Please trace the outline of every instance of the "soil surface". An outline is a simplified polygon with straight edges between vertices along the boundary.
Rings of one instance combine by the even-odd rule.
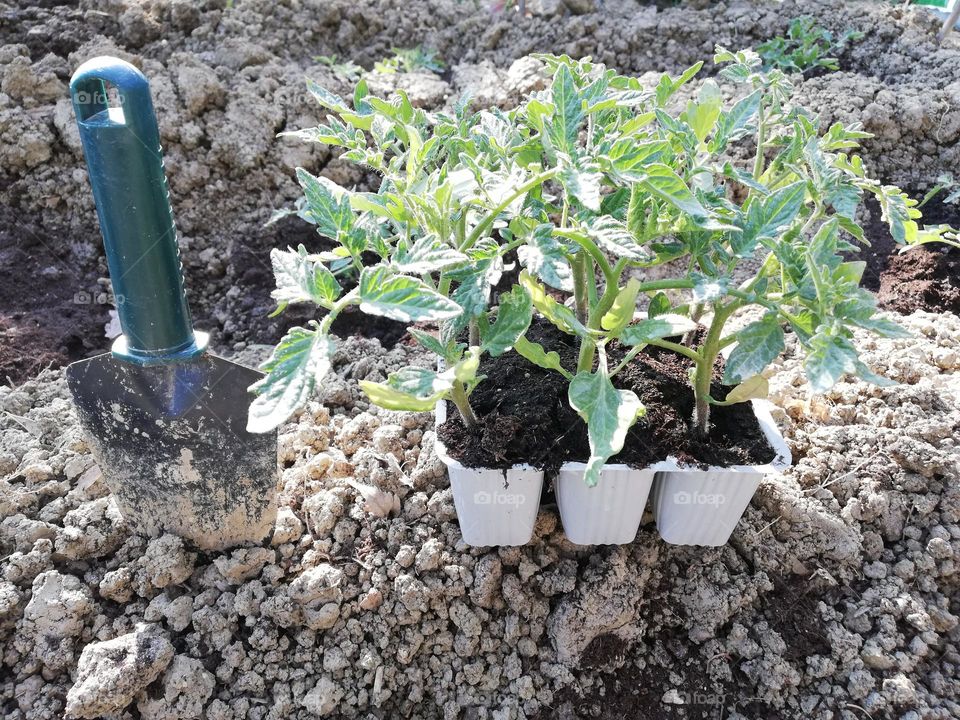
[[[375,189],[377,178],[343,162],[328,148],[275,137],[280,131],[317,125],[322,113],[303,87],[305,74],[331,90],[348,96],[353,82],[313,58],[334,55],[369,69],[393,47],[427,46],[437,51],[447,70],[387,76],[367,72],[371,88],[382,94],[402,86],[416,104],[433,109],[450,105],[468,91],[478,105],[509,105],[544,82],[540,66],[522,57],[533,51],[586,55],[655,83],[659,71],[677,72],[704,59],[703,78],[717,72],[709,61],[716,43],[741,48],[784,33],[792,17],[808,13],[835,35],[852,28],[867,35],[841,56],[841,71],[796,80],[798,101],[820,114],[823,124],[860,122],[875,136],[864,143],[863,160],[875,177],[923,192],[945,171],[960,177],[960,41],[950,36],[941,48],[934,41],[938,21],[927,11],[872,2],[690,3],[668,8],[631,0],[579,0],[575,11],[559,0],[531,1],[529,18],[491,13],[483,1],[443,0],[427,3],[389,0],[371,5],[342,0],[276,6],[264,0],[186,0],[38,2],[0,1],[0,205],[11,210],[19,225],[56,229],[57,247],[71,246],[87,275],[54,289],[68,297],[109,283],[67,85],[71,72],[84,61],[102,53],[116,55],[142,68],[151,81],[181,246],[188,293],[197,326],[213,333],[213,347],[220,352],[276,341],[289,326],[310,316],[303,312],[271,319],[269,248],[318,242],[313,229],[295,218],[264,228],[273,210],[291,206],[301,193],[292,170],[299,165],[348,187]],[[6,328],[13,326],[27,355],[39,359],[52,350],[48,339],[3,306]],[[338,330],[394,342],[399,329],[360,318],[345,318]],[[89,319],[71,313],[91,350],[108,344],[86,331],[103,322],[103,307],[87,307]],[[36,278],[56,261],[49,251],[32,252],[21,272]],[[61,315],[55,303],[39,309],[41,326],[53,327]],[[9,372],[18,380],[44,364],[19,362]],[[676,101],[681,103],[700,86],[698,79]],[[56,351],[62,363],[78,354]]]
[[[19,219],[9,207],[0,207],[0,310],[0,382],[19,383],[49,367],[59,367],[108,348],[110,343],[103,330],[109,319],[110,300],[107,287],[98,283],[95,261],[84,253],[85,246],[70,242],[68,234],[61,229],[51,229],[33,221]]]
[[[479,422],[478,428],[468,431],[455,411],[437,432],[452,456],[468,466],[504,468],[523,462],[555,472],[564,461],[586,462],[590,454],[587,426],[570,406],[567,395],[568,383],[560,374],[534,365],[518,354],[512,351],[497,357],[483,356],[478,373],[486,378],[470,397]],[[761,430],[749,403],[712,408],[709,439],[696,440],[689,431],[695,401],[688,374],[692,362],[670,351],[649,347],[612,379],[616,388],[632,390],[646,407],[646,414],[630,429],[622,451],[611,461],[644,468],[671,456],[684,463],[721,466],[764,464],[775,456]],[[538,317],[528,330],[527,338],[560,355],[563,368],[576,367],[578,348],[575,339]],[[719,358],[711,394],[722,399],[731,388],[721,384],[722,362]],[[621,361],[627,349],[615,344],[608,350],[611,368]]]
[[[919,310],[960,314],[960,249],[949,246],[930,244],[914,248],[902,253],[890,244],[884,244],[890,254],[888,262],[880,277],[879,286],[870,288],[877,290],[880,306],[904,314]],[[932,225],[945,224],[960,229],[960,205],[940,203],[940,198],[934,198],[923,207],[924,221]],[[877,248],[878,256],[883,252]]]

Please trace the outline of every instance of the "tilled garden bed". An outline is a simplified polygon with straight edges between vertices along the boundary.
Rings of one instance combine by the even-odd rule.
[[[868,34],[841,57],[841,70],[799,82],[798,98],[829,121],[861,121],[876,138],[864,142],[864,161],[876,177],[922,192],[946,171],[960,178],[960,70],[956,37],[936,50],[931,16],[875,3],[741,3],[671,7],[608,0],[596,13],[553,15],[552,4],[528,2],[535,16],[520,21],[462,2],[415,3],[117,2],[0,3],[0,191],[4,207],[0,269],[11,279],[0,293],[0,370],[10,386],[0,388],[0,699],[5,717],[240,718],[354,717],[371,718],[960,717],[957,556],[960,552],[960,322],[953,307],[915,306],[902,281],[932,261],[956,270],[955,255],[920,248],[876,266],[876,283],[913,337],[885,341],[858,334],[865,363],[902,384],[887,389],[845,381],[824,395],[811,396],[793,346],[768,372],[776,415],[794,456],[794,468],[763,483],[728,545],[714,549],[675,547],[660,541],[648,516],[634,544],[616,547],[579,548],[564,537],[555,505],[542,506],[531,543],[520,548],[471,549],[462,542],[444,466],[434,452],[433,414],[388,412],[371,406],[356,386],[409,363],[426,364],[397,324],[343,316],[334,368],[306,409],[280,429],[281,509],[274,539],[260,547],[215,554],[199,553],[171,535],[150,539],[129,533],[81,436],[61,370],[39,371],[107,348],[106,268],[66,85],[72,69],[93,55],[112,53],[141,66],[151,78],[191,298],[199,328],[212,329],[218,350],[256,363],[287,327],[308,317],[291,311],[272,319],[270,248],[323,242],[296,217],[263,227],[272,210],[291,206],[300,193],[292,168],[299,164],[353,188],[377,183],[321,148],[273,138],[277,132],[316,124],[319,111],[303,90],[303,74],[346,93],[349,84],[312,57],[336,54],[370,67],[394,46],[430,45],[448,65],[446,71],[376,78],[383,88],[399,82],[422,107],[449,106],[467,89],[483,104],[505,104],[544,83],[541,67],[520,57],[539,50],[591,56],[627,72],[674,71],[711,56],[715,42],[738,48],[782,33],[791,17],[805,12],[833,31],[856,28]]]

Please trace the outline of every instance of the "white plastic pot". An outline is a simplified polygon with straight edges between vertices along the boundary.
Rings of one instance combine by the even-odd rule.
[[[473,546],[513,546],[527,544],[531,539],[538,512],[544,472],[529,465],[517,465],[505,470],[467,467],[450,457],[443,443],[437,438],[435,446],[437,454],[448,470],[455,505],[463,539],[466,544]],[[446,419],[446,403],[439,402],[436,409],[436,425],[441,425]]]
[[[586,463],[563,463],[554,483],[554,488],[565,534],[571,542],[582,545],[601,544],[624,544],[634,542],[655,476],[654,470],[643,469],[639,470],[622,464],[607,464],[601,472],[601,478],[596,486],[588,487],[584,479]]]
[[[672,457],[652,467],[656,472],[653,494],[653,504],[658,532],[666,542],[679,545],[720,546],[727,542],[764,476],[781,472],[791,465],[791,452],[770,413],[770,403],[764,400],[752,400],[753,408],[762,431],[776,454],[774,459],[766,465],[698,468],[682,464]]]

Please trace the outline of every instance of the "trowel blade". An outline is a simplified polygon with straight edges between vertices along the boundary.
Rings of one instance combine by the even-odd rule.
[[[71,364],[67,370],[68,384],[86,437],[125,519],[140,533],[156,536],[166,531],[180,536],[207,550],[261,542],[275,525],[277,472],[276,433],[251,434],[245,428],[252,396],[246,389],[263,375],[257,371],[208,354],[189,361],[145,367],[118,360],[108,353]]]

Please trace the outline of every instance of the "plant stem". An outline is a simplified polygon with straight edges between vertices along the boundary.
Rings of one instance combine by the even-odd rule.
[[[450,396],[451,400],[457,408],[460,414],[466,428],[471,431],[475,429],[478,421],[470,403],[463,384],[459,382],[454,382]]]
[[[520,186],[504,200],[487,214],[474,229],[458,249],[463,252],[471,248],[482,238],[502,212],[521,196],[555,176],[560,170],[555,168],[538,174]]]
[[[359,292],[358,288],[354,288],[337,300],[330,309],[326,317],[324,317],[320,324],[320,332],[324,334],[328,334],[332,324],[343,309],[349,305],[358,304],[359,300]]]
[[[759,182],[763,174],[765,133],[766,127],[764,121],[762,99],[758,111],[758,122],[757,145],[756,153],[754,162],[753,175],[755,181]]]
[[[722,331],[731,311],[728,307],[717,306],[707,334],[698,352],[699,358],[695,366],[694,388],[695,400],[693,433],[697,438],[706,439],[709,432],[710,392],[713,369],[717,357],[720,351],[720,346]]]
[[[579,321],[584,324],[588,323],[589,309],[588,285],[589,259],[585,251],[582,248],[576,255],[573,260],[573,272],[574,294],[576,315]]]
[[[469,322],[469,345],[472,347],[479,346],[480,344],[479,324],[477,318],[472,318]]]

